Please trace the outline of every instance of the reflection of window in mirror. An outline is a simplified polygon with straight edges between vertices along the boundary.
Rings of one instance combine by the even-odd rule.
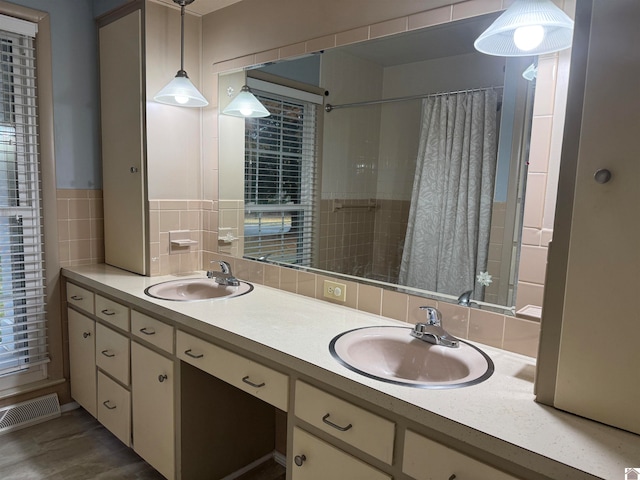
[[[323,99],[313,94],[254,79],[249,79],[254,94],[269,111],[271,115],[263,118],[249,118],[245,119],[244,255],[249,258],[269,260],[307,266],[312,265],[317,183],[317,103]]]

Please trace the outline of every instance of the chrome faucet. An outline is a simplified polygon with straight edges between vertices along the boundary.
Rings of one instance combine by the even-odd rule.
[[[209,270],[206,272],[207,278],[215,280],[219,285],[224,286],[236,286],[240,285],[238,279],[234,277],[231,271],[231,267],[229,263],[225,261],[219,261],[218,263],[222,271],[217,271]],[[215,263],[215,261],[211,261],[210,263]]]
[[[472,293],[473,295],[473,290],[468,290],[470,291],[466,291],[459,296],[457,300],[458,305],[470,307],[472,303],[471,298]]]
[[[412,336],[428,343],[453,348],[459,348],[459,340],[448,333],[442,326],[442,318],[441,314],[436,308],[427,306],[421,306],[420,309],[426,311],[427,317],[427,322],[417,322],[411,332]]]

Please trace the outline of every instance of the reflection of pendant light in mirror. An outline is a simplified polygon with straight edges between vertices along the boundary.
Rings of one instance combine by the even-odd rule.
[[[249,118],[266,117],[270,115],[269,111],[264,106],[253,94],[248,86],[244,85],[238,94],[223,111],[223,114],[232,116]]]
[[[181,7],[181,62],[180,69],[174,78],[161,90],[154,96],[154,101],[170,105],[188,107],[203,107],[208,105],[208,101],[205,98],[190,81],[184,67],[184,25],[185,5],[191,4],[195,0],[172,0]]]
[[[565,49],[571,47],[573,32],[573,21],[559,8],[550,0],[515,0],[513,4],[499,17],[478,37],[474,43],[475,48],[482,53],[499,56],[528,56],[545,54]]]

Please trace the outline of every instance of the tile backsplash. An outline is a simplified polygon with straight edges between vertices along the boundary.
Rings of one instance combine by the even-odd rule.
[[[104,262],[104,231],[102,190],[95,190],[57,189],[58,248],[60,264],[63,267]]]

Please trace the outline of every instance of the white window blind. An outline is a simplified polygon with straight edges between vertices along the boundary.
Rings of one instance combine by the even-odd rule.
[[[18,32],[6,31],[7,23],[0,17],[0,262],[0,376],[24,371],[47,362],[45,292],[40,173],[39,169],[38,152],[34,38],[36,26],[25,36],[27,29],[23,28]],[[17,21],[22,28],[28,22]]]
[[[245,156],[245,198],[244,255],[250,258],[268,257],[272,260],[308,266],[312,264],[315,220],[317,128],[317,106],[311,102],[255,90],[253,92],[271,113],[270,117],[246,119]]]

